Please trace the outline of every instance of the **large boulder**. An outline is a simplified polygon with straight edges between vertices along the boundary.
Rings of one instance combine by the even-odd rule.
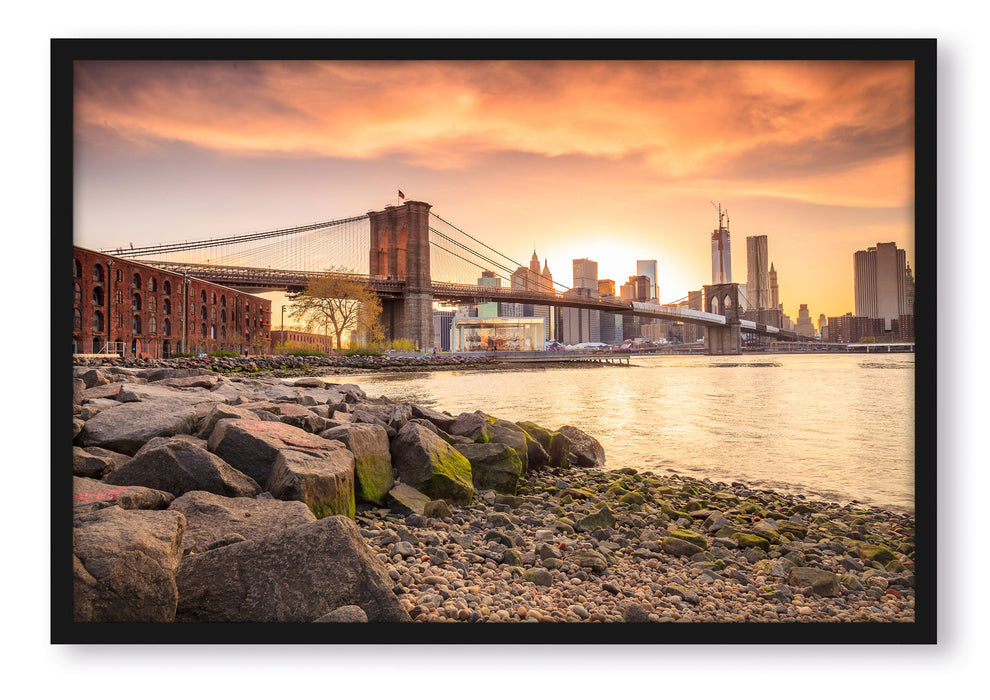
[[[425,407],[419,406],[414,404],[411,408],[413,418],[419,418],[428,420],[440,429],[446,432],[450,433],[450,428],[455,419],[453,416]]]
[[[259,417],[256,412],[243,406],[236,406],[224,404],[216,404],[199,422],[197,428],[196,436],[200,438],[208,440],[218,422],[225,419],[236,420],[257,420]]]
[[[185,525],[184,515],[173,511],[129,511],[114,506],[86,513],[76,513],[73,524],[73,622],[170,622],[174,620],[178,596],[175,577],[182,555],[182,537]]]
[[[331,442],[301,429],[278,421],[246,420],[220,420],[212,431],[208,444],[208,449],[223,459],[234,468],[250,477],[260,484],[266,484],[279,453],[284,450],[294,450],[316,454],[336,448]]]
[[[514,423],[501,419],[495,419],[491,424],[489,442],[501,443],[507,445],[515,451],[522,466],[522,475],[526,474],[528,470],[530,446],[530,441],[525,432]]]
[[[129,510],[159,510],[167,508],[174,497],[171,493],[141,486],[119,486],[109,485],[99,480],[83,477],[73,477],[73,502],[74,512],[90,511],[115,506]]]
[[[235,469],[218,456],[186,440],[177,438],[157,438],[148,442],[133,458],[106,477],[106,483],[116,485],[143,486],[169,492],[176,496],[192,491],[206,491],[225,496],[254,496],[262,490],[256,481]]]
[[[84,448],[77,446],[73,446],[73,472],[75,476],[98,479],[120,467],[131,458],[127,455],[97,447]]]
[[[461,412],[446,431],[453,435],[460,435],[468,438],[475,442],[484,443],[491,441],[492,437],[492,425],[496,419],[480,411],[470,412]]]
[[[466,457],[470,463],[473,486],[477,490],[493,490],[514,495],[517,489],[519,479],[524,475],[524,468],[514,448],[502,443],[492,442],[488,443],[472,443],[454,446],[456,450]]]
[[[535,439],[547,455],[547,465],[554,469],[566,467],[568,465],[571,446],[570,441],[566,436],[559,432],[549,430],[532,422],[525,421],[516,424],[525,431],[531,439]],[[535,468],[542,465],[539,457],[535,461],[531,458],[530,466]]]
[[[355,490],[355,498],[360,502],[382,503],[394,484],[389,439],[385,429],[377,425],[361,424],[348,424],[328,429],[320,433],[321,437],[342,442],[354,456]]]
[[[363,539],[356,525],[344,516],[332,516],[309,524],[276,532],[262,539],[240,542],[184,558],[177,575],[179,598],[176,620],[184,622],[311,622],[344,605],[356,605],[366,612],[369,622],[406,622],[410,619],[392,590],[393,584],[384,566]]]
[[[167,509],[182,512],[186,519],[186,529],[183,539],[183,547],[197,553],[206,551],[208,545],[235,534],[249,540],[264,538],[276,532],[314,522],[316,518],[305,504],[297,501],[284,501],[266,498],[225,497],[203,491],[191,491],[173,500]]]
[[[393,467],[401,481],[412,486],[433,499],[443,499],[453,503],[463,504],[470,502],[474,492],[470,461],[441,438],[423,426],[410,422],[403,427],[392,441],[390,447]]]
[[[101,411],[85,423],[77,441],[83,446],[96,446],[133,456],[144,444],[153,438],[193,433],[198,415],[196,404],[185,397],[177,396],[173,398],[162,398],[121,404]]]
[[[596,439],[576,427],[565,425],[556,430],[561,433],[570,441],[570,451],[574,456],[578,467],[587,468],[599,467],[605,464],[605,454],[604,449]]]
[[[338,441],[327,441],[332,447],[316,452],[289,450],[279,450],[266,485],[267,490],[278,499],[300,501],[306,504],[318,519],[331,515],[344,515],[353,518],[356,512],[354,481],[354,455]]]

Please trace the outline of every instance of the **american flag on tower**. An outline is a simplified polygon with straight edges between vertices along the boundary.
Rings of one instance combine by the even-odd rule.
[[[404,193],[400,190],[398,190],[398,196],[403,199],[405,198],[405,197]]]

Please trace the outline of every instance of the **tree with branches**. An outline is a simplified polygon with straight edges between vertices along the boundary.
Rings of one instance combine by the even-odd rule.
[[[344,332],[349,331],[369,344],[381,343],[385,337],[381,322],[381,301],[365,280],[356,275],[340,270],[331,269],[319,276],[313,278],[304,290],[290,295],[290,317],[305,323],[306,331],[311,333],[322,331],[323,335],[333,335],[336,341],[335,347],[339,351],[343,346]]]

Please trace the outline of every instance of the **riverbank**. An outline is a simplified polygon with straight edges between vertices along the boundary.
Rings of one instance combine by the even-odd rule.
[[[550,429],[526,422],[512,423],[479,411],[454,415],[418,405],[368,397],[359,387],[311,377],[294,381],[233,377],[195,368],[76,367],[74,390],[74,617],[77,621],[516,622],[910,622],[914,620],[914,518],[882,510],[835,504],[727,483],[627,468],[604,470],[606,455],[597,440],[571,425]]]
[[[411,356],[358,356],[300,357],[280,355],[241,357],[204,357],[157,359],[117,358],[74,358],[74,367],[135,369],[169,369],[211,371],[226,376],[286,378],[308,376],[331,376],[385,372],[393,373],[432,371],[483,370],[493,371],[521,369],[521,364],[480,357],[461,356],[440,353]],[[564,367],[592,368],[607,366],[597,360],[569,360],[565,362],[547,362],[531,361],[522,366],[528,369],[546,369]]]

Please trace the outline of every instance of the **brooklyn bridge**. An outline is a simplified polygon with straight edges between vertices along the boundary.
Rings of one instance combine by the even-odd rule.
[[[367,283],[381,298],[388,339],[407,338],[423,349],[433,346],[433,301],[448,304],[502,302],[597,310],[608,313],[694,324],[705,328],[705,350],[710,354],[739,354],[742,332],[787,340],[802,340],[796,334],[740,318],[740,296],[737,283],[704,286],[704,310],[602,297],[549,280],[536,285],[512,286],[512,275],[522,264],[437,215],[426,202],[409,201],[358,216],[260,232],[124,249],[106,250],[102,252],[248,292],[303,290],[313,276],[328,274],[350,275]],[[503,286],[485,286],[477,283],[481,273],[494,274]]]

